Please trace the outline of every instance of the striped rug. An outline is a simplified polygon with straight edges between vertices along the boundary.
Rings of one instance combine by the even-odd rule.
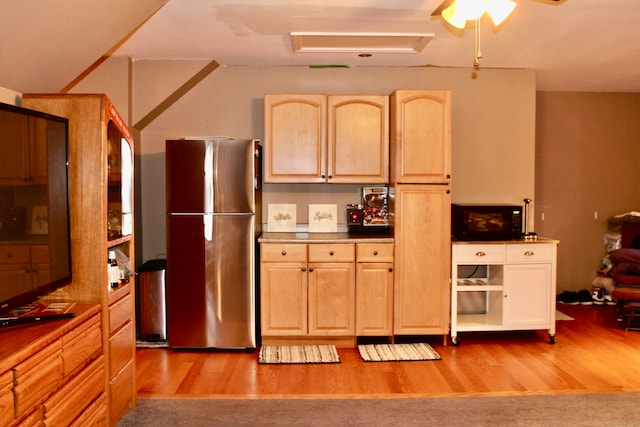
[[[440,356],[429,344],[423,343],[409,343],[407,344],[376,344],[358,345],[358,349],[363,360],[367,362],[394,361],[410,361],[433,360],[441,360]]]
[[[259,364],[293,364],[316,363],[338,363],[340,362],[336,347],[333,345],[314,345],[292,346],[268,346],[260,347],[259,358]]]

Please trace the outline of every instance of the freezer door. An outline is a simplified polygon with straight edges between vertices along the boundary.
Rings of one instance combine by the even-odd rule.
[[[166,140],[166,181],[167,213],[236,213],[255,212],[254,187],[254,170],[255,159],[254,140],[219,139],[221,140]]]
[[[168,340],[170,347],[195,348],[256,348],[255,298],[255,283],[253,215],[211,215],[175,216],[169,215],[168,220],[167,291]]]

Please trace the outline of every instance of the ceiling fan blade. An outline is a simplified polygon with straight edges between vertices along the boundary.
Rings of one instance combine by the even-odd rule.
[[[431,14],[431,16],[437,16],[441,15],[442,11],[451,5],[454,1],[455,0],[444,0]]]

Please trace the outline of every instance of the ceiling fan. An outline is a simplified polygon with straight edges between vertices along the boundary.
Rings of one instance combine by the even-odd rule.
[[[442,16],[443,20],[455,27],[461,29],[465,28],[468,20],[475,21],[475,50],[474,67],[479,67],[479,60],[482,56],[480,48],[480,18],[486,13],[491,19],[496,26],[500,25],[511,13],[517,4],[512,0],[445,0],[432,12],[431,16]],[[532,0],[544,3],[557,5],[567,0]]]
[[[431,16],[437,16],[442,15],[442,12],[454,3],[457,0],[444,0],[431,14]],[[533,1],[537,1],[543,3],[551,4],[556,5],[564,2],[567,0],[531,0]]]

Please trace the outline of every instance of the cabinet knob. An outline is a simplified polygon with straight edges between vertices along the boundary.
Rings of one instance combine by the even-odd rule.
[[[526,256],[533,256],[534,254],[534,252],[532,251],[525,251],[524,254]]]
[[[446,176],[447,179],[450,179],[451,177],[450,173],[449,175],[448,173]]]
[[[331,256],[335,255],[334,254],[334,251],[330,251],[329,254]]]
[[[486,255],[486,253],[482,251],[477,251],[475,255],[479,257],[487,256]]]
[[[321,177],[323,179],[327,178],[326,177],[325,174],[322,174]]]
[[[309,268],[309,272],[313,272],[313,268]]]
[[[284,256],[286,256],[286,252],[284,249],[282,252],[283,257]]]
[[[377,250],[376,252],[375,250],[373,253],[374,256],[377,256],[378,254]]]
[[[13,258],[13,254],[10,252],[8,253],[7,254],[7,258]]]
[[[306,268],[304,267],[303,266],[301,270],[304,272],[306,271]]]
[[[393,272],[393,268],[389,268],[388,270],[389,272]]]
[[[504,298],[507,298],[509,296],[506,294],[504,294]]]

